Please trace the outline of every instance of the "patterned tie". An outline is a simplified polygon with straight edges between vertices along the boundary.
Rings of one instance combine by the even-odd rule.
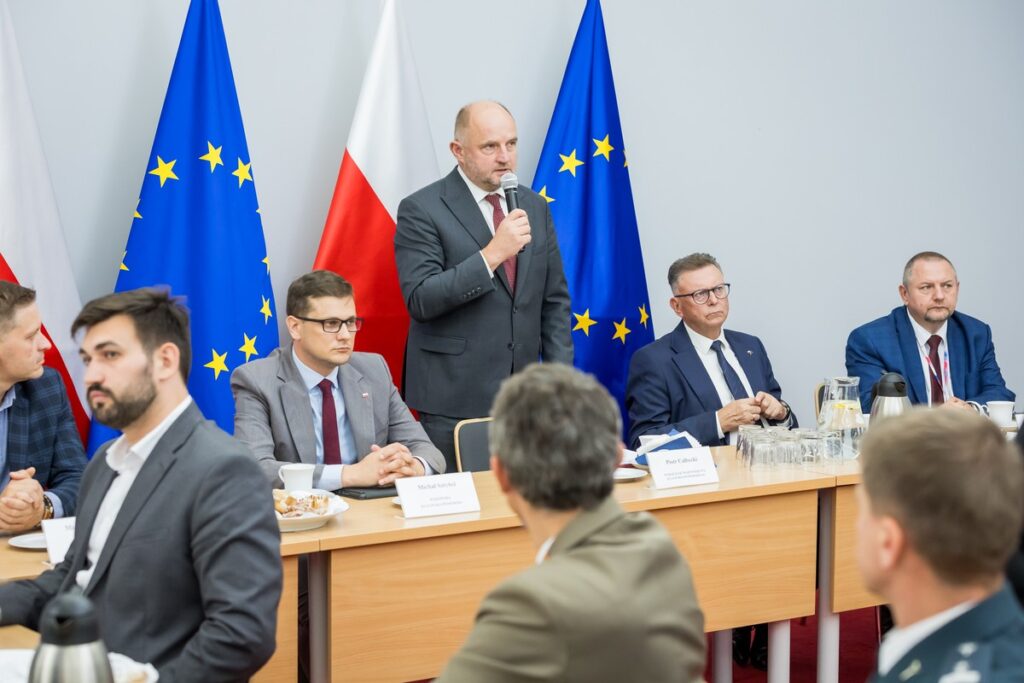
[[[493,193],[485,196],[485,199],[493,206],[493,225],[495,230],[506,217],[501,207],[498,195]],[[517,255],[514,255],[502,263],[509,283],[510,290],[514,293],[516,276]]]
[[[333,383],[328,379],[323,379],[318,385],[322,393],[322,428],[324,465],[342,465],[337,415],[333,394]]]
[[[943,369],[939,362],[938,348],[943,339],[937,335],[933,335],[926,341],[929,348],[929,360],[930,370],[929,374],[931,389],[931,405],[942,405],[944,402],[944,392],[942,384],[939,378]]]
[[[727,384],[734,400],[750,397],[749,396],[739,376],[733,367],[726,359],[724,355],[723,346],[721,340],[715,340],[710,347],[715,351],[720,366]]]

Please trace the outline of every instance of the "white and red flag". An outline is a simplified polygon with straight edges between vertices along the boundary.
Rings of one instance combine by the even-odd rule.
[[[60,372],[68,389],[68,396],[83,442],[88,434],[89,418],[84,407],[83,370],[69,327],[81,307],[47,166],[27,89],[7,4],[0,0],[0,279],[16,282],[37,291],[37,305],[41,315],[44,333],[54,346],[46,355],[46,364]]]
[[[380,353],[386,358],[396,384],[401,385],[402,365],[409,318],[400,290],[393,245],[398,205],[404,197],[440,177],[416,69],[403,21],[393,0],[386,0],[362,87],[314,268],[335,271],[354,285],[358,314],[367,321],[358,338],[357,350]]]

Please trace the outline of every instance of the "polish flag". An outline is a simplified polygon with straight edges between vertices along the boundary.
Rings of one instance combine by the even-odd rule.
[[[440,177],[414,60],[404,25],[393,0],[386,0],[361,91],[314,267],[334,271],[353,283],[358,315],[367,321],[357,340],[357,350],[381,353],[389,364],[395,383],[400,386],[409,318],[400,289],[393,246],[398,205],[403,198]]]
[[[53,345],[46,355],[46,364],[60,372],[66,385],[71,406],[83,443],[87,437],[89,423],[82,382],[84,372],[69,328],[81,307],[47,166],[27,89],[7,3],[0,0],[0,278],[37,290],[37,304],[43,323],[43,332]]]

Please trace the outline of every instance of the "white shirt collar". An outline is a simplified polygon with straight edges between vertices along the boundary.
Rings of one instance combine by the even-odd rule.
[[[927,349],[927,343],[932,334],[923,328],[910,314],[908,308],[907,313],[909,319],[919,346],[923,348]],[[935,334],[941,338],[944,344],[946,341],[946,336],[948,321],[947,319]]]
[[[293,346],[291,351],[293,359],[308,393],[317,387],[323,379],[329,379],[335,387],[339,386],[338,374],[340,366],[325,377],[302,362],[297,355]]]
[[[729,345],[724,336],[724,332],[720,331],[718,337],[714,339],[709,338],[704,336],[690,328],[684,321],[684,326],[692,343],[700,355],[705,355],[709,352],[714,341],[721,341],[724,348],[729,348]]]
[[[129,444],[126,437],[122,434],[108,449],[106,460],[108,466],[119,474],[128,469],[139,469],[151,453],[159,441],[192,402],[191,396],[187,395],[185,399],[180,403],[154,428],[133,445]]]
[[[547,539],[540,547],[535,558],[535,564],[539,565],[545,560],[554,542],[556,537],[552,536]]]
[[[976,605],[978,601],[968,601],[956,605],[946,610],[902,628],[893,628],[885,636],[879,648],[878,663],[879,673],[884,676],[912,649],[918,644],[947,624],[968,611]]]
[[[473,198],[475,203],[479,204],[484,201],[486,196],[493,194],[498,196],[504,212],[505,209],[504,195],[500,190],[488,191],[481,188],[471,181],[461,168],[461,166],[457,166],[458,173],[466,184]]]

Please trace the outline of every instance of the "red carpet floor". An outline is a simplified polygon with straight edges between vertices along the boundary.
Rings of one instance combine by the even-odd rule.
[[[841,613],[839,683],[864,683],[873,669],[877,650],[877,638],[875,608]],[[791,622],[791,683],[814,683],[816,675],[817,618],[811,615],[803,625],[798,619]],[[750,667],[741,668],[733,664],[733,683],[756,683],[766,681],[766,674]],[[707,680],[711,680],[710,663],[705,673]],[[711,643],[709,637],[708,642],[709,661]]]

